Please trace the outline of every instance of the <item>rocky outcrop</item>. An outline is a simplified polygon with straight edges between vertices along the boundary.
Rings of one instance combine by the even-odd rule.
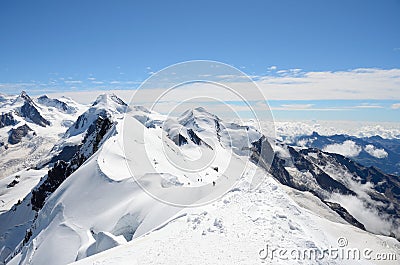
[[[0,114],[0,128],[2,128],[8,126],[13,126],[17,124],[18,122],[14,117],[12,113],[10,112],[8,113],[4,113]]]
[[[30,132],[28,131],[32,131],[32,130],[27,124],[20,126],[15,129],[11,129],[9,133],[8,142],[10,144],[15,145],[13,144],[18,144],[22,139],[24,137]]]
[[[363,230],[366,230],[365,226],[356,219],[344,208],[339,204],[337,203],[327,201],[323,201],[324,203],[337,213],[346,221],[354,226],[355,226]]]
[[[75,148],[79,149],[77,150],[70,160],[66,161],[62,160],[58,160],[49,171],[45,178],[38,187],[32,191],[31,205],[33,210],[38,211],[42,208],[47,197],[51,195],[62,183],[66,179],[74,172],[91,156],[97,151],[102,140],[114,124],[108,116],[98,116],[98,118],[89,126],[82,144]]]
[[[21,108],[20,107],[19,114],[20,116],[28,119],[34,123],[40,126],[45,127],[51,124],[50,123],[50,122],[43,117],[42,117],[40,113],[36,107],[38,107],[36,105],[30,97],[23,91],[20,96],[24,101],[24,103]]]
[[[62,112],[71,114],[72,113],[76,113],[76,109],[75,108],[70,106],[66,103],[57,99],[54,99],[47,97],[45,94],[37,99],[37,102],[42,105],[44,105],[48,107],[52,107],[56,108]]]

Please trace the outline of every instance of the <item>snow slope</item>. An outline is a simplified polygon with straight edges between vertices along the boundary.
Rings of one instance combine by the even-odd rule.
[[[327,207],[310,200],[301,199],[297,202],[287,194],[287,187],[277,183],[271,176],[265,175],[265,181],[257,190],[249,191],[249,182],[243,179],[238,183],[238,187],[232,190],[221,199],[212,204],[195,208],[183,209],[167,222],[155,230],[135,239],[128,243],[80,261],[74,264],[201,264],[320,264],[360,264],[358,260],[342,260],[338,259],[314,260],[292,260],[289,255],[287,260],[270,256],[264,259],[265,253],[260,253],[268,244],[270,248],[284,248],[288,250],[323,249],[331,247],[340,249],[337,242],[338,238],[345,237],[348,241],[348,248],[373,249],[375,254],[380,253],[399,253],[397,240],[366,233],[348,224]],[[395,264],[391,261],[386,262],[363,260],[363,264]],[[266,174],[258,169],[258,174]]]
[[[11,207],[19,201],[23,199],[39,181],[41,177],[42,177],[47,173],[47,169],[38,170],[28,169],[16,173],[4,178],[0,179],[0,214],[7,211],[11,209]]]

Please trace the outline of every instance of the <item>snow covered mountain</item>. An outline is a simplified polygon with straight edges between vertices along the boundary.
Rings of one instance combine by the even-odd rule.
[[[201,107],[188,110],[178,117],[167,117],[141,107],[129,107],[115,95],[100,95],[87,110],[77,116],[34,169],[13,174],[0,181],[1,199],[7,202],[0,214],[0,261],[9,264],[65,264],[77,261],[81,264],[136,264],[188,264],[192,263],[255,264],[269,261],[263,257],[266,247],[294,249],[323,249],[333,247],[369,248],[376,252],[400,254],[398,246],[400,207],[400,186],[398,177],[356,163],[341,155],[325,152],[315,148],[294,148],[263,135],[255,127],[225,122]],[[74,112],[54,100],[39,98],[36,106],[45,105],[67,115]],[[311,261],[312,264],[343,264],[346,260]],[[40,125],[29,122],[28,127],[35,131]],[[344,238],[347,244],[338,246],[338,238]],[[179,207],[182,202],[199,207]],[[381,263],[375,260],[363,261],[367,264]],[[204,204],[210,197],[217,199],[208,204]],[[254,178],[261,180],[260,185],[254,185]],[[296,260],[284,260],[288,263],[298,264]],[[8,115],[3,122],[11,122]],[[49,119],[51,127],[55,120]],[[281,261],[268,260],[274,264]]]
[[[350,158],[353,160],[366,166],[375,166],[387,173],[392,174],[400,175],[400,138],[385,139],[379,136],[361,137],[363,138],[342,134],[338,134],[327,136],[321,135],[314,131],[311,135],[304,135],[296,137],[291,142],[292,145],[312,147],[327,151],[333,153],[338,153]]]
[[[41,177],[40,181],[23,199],[18,201],[14,208],[0,216],[2,223],[8,223],[1,228],[3,235],[7,234],[8,236],[1,238],[3,247],[1,255],[3,259],[10,254],[7,250],[21,248],[29,239],[33,230],[32,228],[40,220],[36,220],[42,216],[38,214],[43,207],[46,200],[61,184],[70,175],[75,171],[89,158],[98,150],[103,140],[112,134],[112,130],[117,122],[118,116],[123,114],[127,106],[116,100],[114,96],[105,95],[101,95],[91,107],[85,112],[79,116],[50,152],[48,157],[42,161],[41,165],[36,166],[39,170],[44,167],[51,167],[47,174]],[[18,239],[23,238],[22,244]]]
[[[46,96],[42,96],[38,98],[31,98],[26,92],[22,92],[19,96],[0,96],[0,155],[2,159],[0,161],[0,179],[29,167],[35,167],[42,157],[47,154],[65,131],[82,111],[85,107],[67,98],[55,99],[51,99]]]

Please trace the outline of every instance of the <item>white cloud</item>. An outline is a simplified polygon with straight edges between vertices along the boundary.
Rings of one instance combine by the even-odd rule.
[[[275,120],[275,124],[277,135],[287,138],[293,139],[294,138],[301,135],[311,135],[314,131],[326,136],[337,134],[345,134],[358,137],[368,137],[378,135],[387,139],[396,139],[400,138],[400,123],[392,122],[357,122],[355,126],[354,121],[325,120],[327,121],[319,120],[318,122],[314,121],[280,121]]]
[[[277,69],[277,66],[270,66],[268,69],[268,70],[273,71]]]
[[[376,105],[364,104],[365,105],[360,105],[351,107],[349,108],[358,109],[380,109],[384,108],[384,107],[380,105]]]
[[[388,155],[388,153],[383,149],[377,149],[375,146],[371,145],[366,145],[364,149],[370,155],[380,159],[382,158],[386,158]]]
[[[343,206],[346,210],[360,222],[365,225],[367,230],[376,233],[382,233],[387,235],[391,232],[397,229],[392,225],[396,223],[390,216],[383,214],[379,213],[375,208],[366,207],[362,200],[354,196],[333,195],[331,199],[337,202]]]
[[[373,99],[375,100],[396,99],[400,99],[400,93],[395,93],[400,85],[400,69],[393,69],[387,70],[371,68],[362,68],[346,71],[326,72],[304,72],[297,69],[281,70],[277,71],[278,76],[269,75],[260,77],[253,78],[254,82],[258,87],[266,99],[271,100],[361,100]],[[247,79],[232,78],[232,80],[223,80],[222,85],[229,87],[233,89],[248,100],[258,100],[262,99],[259,92],[248,88],[254,84],[245,80]],[[362,105],[358,108],[381,108],[377,105]],[[211,75],[208,79],[216,82],[221,81]],[[223,98],[227,100],[232,100],[229,98]]]
[[[396,93],[400,85],[400,69],[389,69],[389,70],[370,68],[353,69],[355,70],[329,72],[331,71],[319,72],[302,72],[299,74],[289,70],[281,70],[277,72],[283,74],[279,76],[265,76],[256,82],[268,99],[285,100],[313,100],[336,99],[400,99],[400,93]]]
[[[323,148],[323,151],[331,153],[335,153],[340,154],[347,157],[354,157],[358,156],[362,149],[361,147],[357,145],[354,141],[348,140],[340,144],[334,144],[328,145]]]
[[[296,110],[309,109],[314,105],[312,104],[284,104],[280,106],[284,109],[292,110]]]
[[[400,83],[400,69],[392,69],[360,68],[346,71],[333,71],[305,72],[300,69],[295,69],[279,70],[280,75],[271,75],[250,77],[259,88],[263,95],[253,89],[248,88],[254,85],[245,79],[239,78],[233,78],[229,80],[225,80],[221,84],[233,89],[250,101],[262,100],[262,96],[269,100],[364,100],[371,99],[380,100],[391,99],[400,100],[400,93],[397,93]],[[2,85],[12,86],[18,90],[35,88],[36,83],[29,86],[25,86],[21,83],[4,84]],[[74,80],[70,76],[66,82],[64,78],[59,78],[68,84],[79,84],[83,81]],[[357,108],[381,108],[377,105],[362,105]],[[396,103],[392,105],[393,110],[400,108],[400,103]],[[216,77],[210,76],[210,80],[219,81]],[[150,94],[159,93],[154,90],[149,92]],[[224,96],[223,100],[233,100]],[[121,83],[119,85],[127,85],[127,82]],[[203,73],[204,77],[210,73]],[[269,67],[274,69],[275,65]],[[153,88],[163,90],[159,87]],[[117,82],[112,85],[118,85]]]
[[[68,80],[64,82],[67,84],[80,84],[83,82],[79,80]]]
[[[392,104],[391,107],[393,109],[400,109],[400,103],[394,103],[396,104]]]

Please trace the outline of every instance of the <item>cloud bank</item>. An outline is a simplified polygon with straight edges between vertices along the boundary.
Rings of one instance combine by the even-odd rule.
[[[311,71],[307,72],[299,69],[278,70],[276,66],[270,66],[267,73],[263,75],[249,76],[257,85],[268,100],[347,100],[351,99],[400,100],[400,93],[398,93],[400,85],[400,69],[361,68],[343,71]],[[37,81],[22,83],[0,83],[0,89],[6,93],[15,91],[35,89],[68,90],[72,84],[79,90],[87,90],[104,89],[108,90],[121,89],[136,89],[141,84],[136,80],[97,80],[92,75],[82,80],[67,80],[61,77],[45,83]],[[242,94],[252,100],[261,100],[258,95],[248,95],[249,80],[243,76],[233,77],[229,79],[223,77],[226,86],[233,86]],[[393,110],[400,108],[400,102],[392,105]],[[162,89],[160,88],[154,87],[154,89]],[[103,81],[100,85],[99,81]]]
[[[323,151],[331,153],[335,153],[340,154],[347,157],[355,157],[359,155],[359,154],[362,150],[363,149],[354,142],[355,141],[348,140],[340,144],[334,144],[328,145],[323,148]]]
[[[377,149],[375,146],[371,145],[366,145],[364,149],[370,155],[380,159],[385,158],[389,155],[388,154],[384,149]]]

